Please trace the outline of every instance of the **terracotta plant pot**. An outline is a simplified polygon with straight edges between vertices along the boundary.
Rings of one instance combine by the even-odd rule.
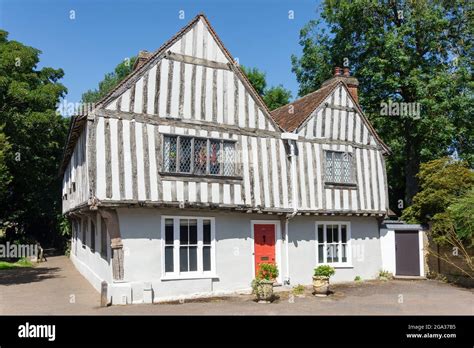
[[[257,299],[259,303],[270,303],[273,299],[273,287],[274,281],[268,280],[260,280],[257,285],[256,287],[256,291],[255,291]]]
[[[327,296],[329,293],[329,277],[319,276],[313,276],[313,285],[314,295],[317,296]]]

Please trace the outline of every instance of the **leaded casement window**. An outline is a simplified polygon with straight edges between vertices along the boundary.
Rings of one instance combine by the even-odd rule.
[[[163,145],[163,172],[168,173],[176,173],[196,175],[236,176],[236,166],[235,141],[229,140],[201,138],[197,137],[179,136],[165,135]]]
[[[351,265],[351,249],[350,222],[316,222],[316,242],[317,246],[316,251],[318,264],[345,265]]]
[[[325,181],[329,183],[346,184],[355,184],[353,165],[354,167],[352,154],[347,152],[326,151],[325,162]]]
[[[215,235],[214,218],[202,217],[162,217],[162,246],[163,278],[174,278],[213,277],[215,273]]]

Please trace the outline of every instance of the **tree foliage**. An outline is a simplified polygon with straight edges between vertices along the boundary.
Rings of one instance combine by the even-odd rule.
[[[466,239],[470,238],[471,240],[470,244],[473,244],[472,238],[474,237],[474,187],[464,195],[456,200],[448,209],[448,213],[452,218],[454,222],[454,226],[456,231],[458,235],[461,239]]]
[[[4,196],[0,201],[0,220],[6,228],[7,236],[17,239],[29,235],[42,242],[54,243],[62,241],[57,240],[57,220],[61,207],[60,193],[61,189],[61,181],[57,174],[68,129],[68,121],[55,111],[61,97],[68,91],[59,81],[63,76],[63,70],[46,67],[38,69],[40,51],[36,49],[8,39],[8,33],[0,30],[0,125],[3,125],[3,136],[0,131],[0,142],[6,144],[7,138],[9,146],[0,146],[0,187]]]
[[[266,74],[258,69],[254,67],[253,68],[247,67],[246,67],[242,65],[241,67],[243,71],[259,95],[262,96],[264,95],[267,84],[266,79]]]
[[[86,91],[82,96],[82,102],[87,103],[94,103],[100,100],[106,95],[119,83],[128,75],[132,72],[134,64],[137,58],[136,56],[129,58],[120,63],[115,67],[114,71],[106,74],[105,75],[103,80],[99,82],[98,89],[90,90]]]
[[[291,92],[283,87],[282,85],[278,85],[267,89],[263,97],[264,101],[270,110],[274,110],[280,107],[289,103],[292,96]]]
[[[11,180],[11,178],[6,161],[7,155],[11,148],[10,144],[8,142],[5,134],[3,131],[3,127],[0,127],[0,201],[4,201],[7,196],[7,190]]]
[[[432,217],[439,213],[445,212],[447,207],[465,194],[474,184],[474,174],[463,161],[457,161],[447,157],[423,163],[417,176],[420,184],[420,191],[414,196],[412,205],[403,211],[402,218],[410,222],[423,223],[428,223]]]
[[[432,227],[432,232],[437,241],[442,241],[453,227],[456,232],[461,239],[472,239],[474,231],[474,172],[469,169],[466,162],[458,161],[448,158],[444,158],[421,164],[418,176],[420,184],[420,191],[414,196],[412,205],[403,211],[402,219],[412,223],[431,223]]]
[[[249,68],[244,66],[240,66],[253,86],[257,92],[262,98],[269,109],[272,110],[276,109],[281,106],[285,105],[289,103],[292,96],[290,91],[286,89],[281,85],[275,86],[268,88],[267,87],[266,77],[265,73],[256,68]]]
[[[469,0],[421,0],[417,1],[391,0],[326,0],[323,4],[320,21],[312,20],[301,30],[300,41],[303,51],[301,57],[292,56],[293,69],[300,85],[299,95],[306,94],[318,88],[323,81],[330,77],[333,67],[348,65],[360,82],[359,92],[361,105],[383,139],[393,149],[393,154],[388,160],[388,174],[392,207],[396,207],[395,202],[402,198],[408,204],[419,188],[415,176],[421,163],[450,154],[454,154],[465,160],[472,166],[474,162],[474,123],[471,118],[474,113],[472,67],[474,51],[472,38],[473,16],[468,16]],[[407,116],[381,116],[381,102],[420,103],[421,109],[419,117]]]

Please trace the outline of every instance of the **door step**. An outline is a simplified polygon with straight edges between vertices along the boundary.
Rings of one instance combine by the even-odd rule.
[[[394,279],[401,280],[425,280],[428,279],[424,276],[406,276],[396,275],[395,274]]]

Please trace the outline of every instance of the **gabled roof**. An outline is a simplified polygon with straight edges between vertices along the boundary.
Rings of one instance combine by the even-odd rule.
[[[308,94],[293,102],[276,109],[271,112],[272,116],[281,128],[288,132],[294,132],[303,125],[308,118],[320,107],[323,102],[333,91],[336,87],[342,84],[346,89],[348,95],[351,99],[362,119],[362,120],[376,140],[381,146],[384,154],[391,154],[391,149],[385,144],[363,112],[359,104],[354,99],[349,92],[348,87],[343,78],[337,77],[323,83],[322,87],[315,91]]]
[[[137,61],[132,72],[100,100],[94,106],[94,108],[79,116],[73,116],[71,122],[68,137],[66,143],[62,162],[60,167],[59,174],[63,174],[74,150],[77,139],[82,131],[88,114],[95,110],[105,106],[117,97],[123,92],[132,84],[138,80],[143,74],[163,57],[171,46],[190,30],[201,18],[214,39],[225,55],[229,62],[229,66],[238,77],[261,108],[263,112],[273,124],[277,130],[283,131],[273,118],[270,111],[261,97],[257,92],[233,57],[224,45],[212,27],[210,23],[204,14],[199,14],[190,21],[190,22],[167,41],[155,52],[144,54]]]
[[[150,55],[146,59],[141,65],[136,67],[134,71],[129,75],[102,99],[97,103],[97,107],[105,106],[110,101],[119,95],[122,91],[123,87],[139,79],[145,71],[162,58],[162,57],[172,45],[184,35],[201,19],[203,20],[205,25],[216,42],[223,52],[229,62],[229,66],[241,79],[244,85],[257,102],[257,103],[262,109],[264,113],[278,130],[280,128],[273,118],[270,111],[262,98],[255,89],[243,71],[230,53],[214,30],[206,16],[203,13],[199,14],[169,40],[162,45],[159,49]]]
[[[313,92],[308,94],[297,100],[291,103],[278,108],[272,111],[271,113],[276,122],[280,125],[280,127],[289,132],[292,132],[301,126],[304,122],[320,105],[326,98],[334,90],[337,85],[337,80]]]

